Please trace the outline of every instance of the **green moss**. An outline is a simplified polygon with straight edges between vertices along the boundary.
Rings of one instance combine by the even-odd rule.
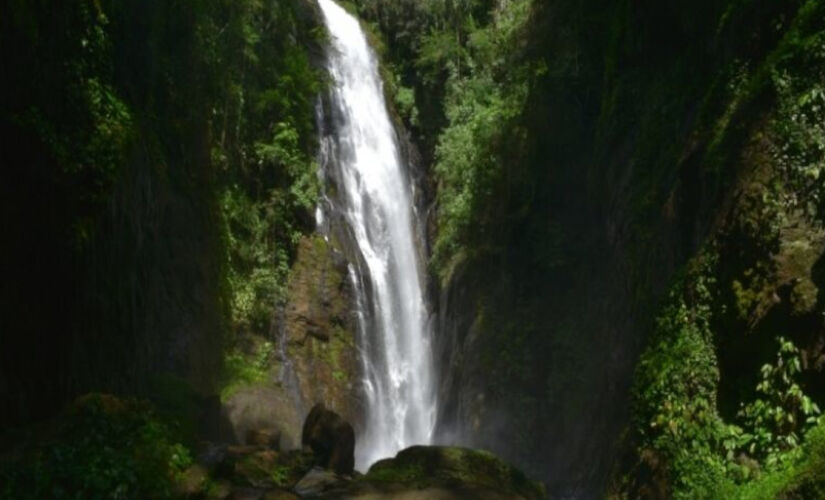
[[[518,494],[528,499],[541,499],[546,497],[543,486],[530,480],[520,471],[505,463],[489,452],[456,447],[416,446],[402,451],[394,458],[377,462],[360,481],[371,483],[388,483],[418,488],[431,486],[444,487],[482,488]]]
[[[419,463],[413,463],[396,466],[389,461],[380,461],[370,468],[369,474],[366,476],[366,480],[382,483],[401,483],[419,486],[423,486],[429,478],[426,474],[424,467]]]
[[[280,479],[280,474],[284,467],[277,463],[278,456],[277,452],[270,451],[251,454],[243,457],[234,464],[234,481],[247,486],[260,487],[268,486],[275,483],[275,478]]]
[[[639,433],[642,448],[652,448],[666,457],[674,498],[709,497],[726,481],[728,450],[732,453],[738,444],[738,429],[725,425],[718,413],[716,402],[719,373],[711,329],[711,305],[714,293],[714,257],[708,256],[689,269],[682,281],[675,286],[657,321],[656,330],[638,364],[634,382],[634,424]]]
[[[314,463],[312,454],[296,450],[282,452],[270,451],[260,451],[241,457],[234,465],[233,481],[238,484],[256,487],[272,487],[291,488],[310,470]]]
[[[252,350],[248,352],[237,350],[229,351],[226,356],[224,368],[225,372],[221,392],[221,398],[224,402],[236,391],[242,387],[264,381],[270,372],[274,358],[274,346],[271,341],[260,339],[254,339]]]

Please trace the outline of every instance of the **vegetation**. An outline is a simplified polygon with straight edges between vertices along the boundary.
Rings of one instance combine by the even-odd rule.
[[[709,305],[712,300],[712,281],[700,271],[688,278],[688,288],[683,294],[678,286],[659,319],[650,345],[639,362],[635,382],[638,393],[634,395],[636,421],[633,425],[642,435],[639,441],[666,455],[671,462],[670,468],[674,473],[673,488],[689,495],[711,497],[725,477],[728,458],[732,459],[739,437],[739,430],[726,425],[719,416],[716,406],[716,388],[719,382],[719,372],[712,342]]]
[[[525,103],[529,85],[534,74],[542,72],[519,59],[532,2],[525,0],[499,3],[484,1],[450,2],[389,2],[364,0],[359,3],[360,11],[368,18],[377,19],[380,28],[392,36],[385,43],[391,70],[395,104],[406,124],[415,132],[427,158],[431,158],[438,199],[437,223],[439,228],[434,245],[433,268],[443,279],[458,262],[454,259],[486,252],[484,237],[497,206],[508,201],[510,182],[503,166],[522,149],[525,132],[518,120]]]
[[[0,151],[7,166],[0,175],[4,240],[3,260],[6,284],[0,304],[5,347],[0,351],[0,424],[13,436],[17,425],[48,418],[78,395],[92,390],[145,397],[159,404],[158,414],[186,418],[177,434],[194,439],[202,419],[217,418],[209,398],[260,377],[273,352],[269,321],[282,298],[298,238],[313,227],[312,210],[316,202],[315,126],[314,105],[324,85],[318,59],[324,39],[313,4],[305,1],[209,0],[190,5],[168,2],[72,0],[57,6],[44,2],[7,2],[0,17],[0,58],[15,70],[0,74]],[[116,415],[84,413],[80,423],[46,441],[31,440],[7,485],[15,492],[29,487],[31,497],[168,497],[172,477],[180,468],[171,455],[185,458],[157,417],[130,403]]]
[[[122,400],[109,395],[91,394],[78,399],[63,417],[51,425],[47,439],[41,439],[36,448],[28,449],[23,456],[4,457],[0,478],[0,495],[4,498],[172,498],[175,494],[175,482],[192,460],[189,449],[175,440],[172,429],[156,415],[149,404],[135,400]]]
[[[498,0],[355,0],[346,7],[360,15],[383,60],[384,89],[419,150],[427,175],[423,191],[432,209],[430,272],[450,346],[440,363],[451,370],[439,419],[473,444],[495,449],[545,480],[554,496],[596,496],[609,482],[611,495],[738,498],[815,497],[824,495],[825,443],[822,331],[825,228],[825,4],[819,0],[679,2]],[[178,414],[194,422],[205,398],[265,380],[275,357],[274,314],[284,303],[299,240],[311,230],[318,193],[314,105],[328,83],[318,63],[325,41],[314,3],[304,0],[203,0],[190,5],[159,0],[74,0],[55,5],[43,1],[7,2],[0,17],[0,57],[11,70],[0,75],[0,155],[7,164],[0,175],[5,293],[0,303],[0,425],[18,424],[45,417],[88,390],[147,395],[161,406],[157,414],[141,403],[96,395],[82,401],[42,440],[35,439],[0,472],[3,496],[31,487],[33,496],[165,497],[189,457],[177,433],[157,416]],[[307,356],[329,364],[331,384],[345,386],[341,330],[332,330],[332,344],[309,344]],[[375,481],[416,479],[427,463],[371,472]],[[282,485],[288,472],[273,463],[253,469],[259,480]]]
[[[468,378],[455,384],[455,395],[484,393],[483,403],[444,410],[448,423],[475,422],[470,439],[475,443],[508,452],[549,479],[551,492],[565,497],[583,494],[570,484],[603,484],[608,474],[576,465],[597,458],[622,429],[597,416],[624,406],[624,388],[632,386],[632,424],[626,428],[629,457],[619,467],[617,494],[632,497],[660,486],[664,496],[704,497],[737,488],[741,494],[805,461],[806,443],[823,397],[817,347],[821,248],[822,149],[822,2],[801,0],[768,6],[758,2],[702,2],[690,5],[587,2],[419,2],[360,0],[359,13],[376,24],[384,35],[385,54],[403,91],[396,102],[431,168],[435,207],[432,270],[452,311],[440,311],[461,326],[445,334],[464,342],[460,354],[443,362]],[[577,449],[548,457],[547,449]]]
[[[805,454],[816,454],[820,408],[806,390],[818,391],[818,384],[802,384],[803,352],[777,328],[800,327],[793,317],[803,317],[820,307],[811,296],[818,287],[809,278],[812,269],[800,264],[795,245],[806,245],[804,237],[797,240],[791,227],[800,226],[816,233],[822,221],[818,205],[823,185],[816,180],[825,158],[818,143],[819,127],[807,118],[820,92],[822,64],[815,61],[821,51],[823,33],[810,17],[821,8],[810,2],[802,3],[787,30],[762,65],[750,70],[733,72],[731,103],[734,115],[764,105],[766,93],[776,99],[762,136],[768,143],[752,147],[765,160],[751,159],[750,170],[738,172],[742,196],[726,227],[683,278],[658,318],[657,328],[638,366],[634,394],[641,449],[653,450],[664,461],[671,493],[676,497],[769,498],[792,491],[799,477],[815,474],[818,466]],[[724,149],[734,147],[727,111],[717,126],[708,159],[717,169],[732,159]],[[790,312],[776,319],[776,291],[790,275],[796,280],[787,299]],[[741,342],[755,342],[759,347],[740,349]],[[798,446],[809,435],[811,445]],[[753,380],[753,389],[744,386]],[[792,332],[802,342],[800,332]]]
[[[299,239],[313,227],[312,215],[318,193],[314,104],[323,87],[323,79],[317,63],[311,60],[311,53],[320,53],[324,37],[308,4],[300,1],[276,2],[250,2],[233,3],[225,12],[227,26],[235,29],[227,35],[219,22],[205,27],[215,54],[215,68],[223,99],[213,111],[214,134],[220,138],[213,144],[211,154],[220,182],[219,202],[224,222],[224,236],[228,257],[227,281],[231,313],[231,329],[225,343],[223,394],[227,395],[240,385],[261,380],[271,353],[270,324],[276,306],[284,301],[289,270]],[[249,346],[264,346],[254,353]]]
[[[226,400],[236,390],[244,385],[252,384],[264,381],[273,360],[274,352],[273,344],[267,340],[259,344],[252,355],[246,355],[235,350],[229,351],[225,359],[225,368],[227,382],[224,386],[221,393],[221,399]]]
[[[766,468],[772,468],[785,457],[785,453],[797,447],[801,438],[802,431],[817,423],[821,412],[817,404],[812,402],[810,397],[804,394],[796,380],[801,370],[801,358],[799,350],[788,340],[780,337],[776,365],[766,364],[761,369],[762,379],[756,388],[761,397],[743,407],[739,415],[744,420],[744,427],[752,432],[743,436],[747,453],[764,461]]]
[[[21,158],[19,173],[4,172],[4,214],[9,218],[10,260],[38,256],[40,266],[32,272],[14,271],[9,280],[20,285],[17,299],[3,304],[11,328],[21,350],[45,341],[54,347],[41,354],[42,364],[60,373],[68,366],[87,366],[71,374],[71,383],[61,387],[47,380],[61,377],[34,377],[11,358],[2,363],[13,386],[21,387],[2,412],[42,405],[55,408],[75,394],[93,388],[132,392],[146,389],[141,382],[158,371],[184,377],[202,394],[215,391],[225,355],[235,360],[242,354],[237,337],[252,333],[267,335],[274,305],[283,298],[287,272],[300,235],[310,230],[317,189],[314,104],[323,84],[316,60],[324,37],[311,3],[300,0],[271,2],[210,0],[188,10],[168,2],[96,2],[77,0],[54,9],[42,3],[14,4],[2,21],[4,59],[21,70],[3,75],[2,124],[9,157]],[[29,200],[37,199],[44,182],[50,194],[30,217],[42,226],[30,237],[21,213]],[[198,346],[177,350],[176,359],[153,355],[156,346],[168,351],[174,343]],[[38,399],[18,406],[16,397]],[[44,290],[56,296],[34,299]]]
[[[718,286],[713,278],[717,261],[709,255],[691,268],[672,293],[657,322],[657,328],[637,367],[634,396],[634,427],[640,434],[637,439],[640,447],[648,452],[639,456],[655,454],[666,460],[672,496],[679,498],[733,498],[768,498],[761,487],[755,487],[750,483],[787,487],[789,481],[803,469],[794,469],[807,449],[798,447],[803,434],[817,435],[813,429],[819,422],[820,409],[802,390],[798,383],[801,359],[799,350],[788,340],[780,338],[775,363],[765,364],[761,369],[761,379],[756,388],[757,399],[743,403],[735,422],[725,421],[717,407],[719,379],[719,371],[712,328]],[[644,461],[636,467],[650,467]],[[771,478],[770,483],[763,479],[766,474]]]
[[[221,73],[220,84],[224,87],[225,99],[215,111],[216,135],[221,139],[213,146],[212,155],[222,181],[221,206],[225,218],[230,267],[228,279],[232,300],[232,316],[234,327],[242,331],[267,332],[273,306],[284,298],[287,271],[299,239],[310,227],[317,194],[317,166],[314,160],[316,145],[314,103],[322,88],[321,71],[310,61],[310,51],[319,49],[323,41],[322,32],[301,2],[242,2],[229,8],[229,26],[236,26],[235,39],[226,43],[225,52],[215,56]],[[212,30],[219,31],[221,26],[215,25]]]

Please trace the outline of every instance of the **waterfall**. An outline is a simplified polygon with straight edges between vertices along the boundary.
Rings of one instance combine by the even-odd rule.
[[[331,0],[319,0],[330,38],[327,65],[333,80],[326,120],[330,124],[322,134],[321,172],[327,182],[333,186],[317,219],[325,224],[340,223],[339,234],[346,234],[356,258],[349,272],[357,295],[359,323],[358,344],[362,365],[366,420],[357,439],[356,466],[362,470],[378,459],[391,456],[401,449],[414,444],[429,444],[432,437],[436,411],[432,349],[422,282],[422,271],[416,246],[416,223],[407,168],[403,165],[396,134],[388,114],[376,59],[357,20]]]

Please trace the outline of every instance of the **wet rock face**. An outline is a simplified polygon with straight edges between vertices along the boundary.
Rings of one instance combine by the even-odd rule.
[[[311,449],[316,458],[316,463],[322,467],[340,474],[352,474],[354,466],[354,451],[355,439],[353,427],[337,414],[329,410],[322,404],[316,404],[307,416],[302,433],[302,445],[307,446]]]
[[[291,362],[290,368],[294,373],[293,391],[300,400],[300,414],[304,414],[314,402],[321,402],[357,426],[361,419],[362,410],[356,383],[359,377],[359,367],[355,343],[356,321],[356,300],[347,272],[347,261],[319,235],[301,240],[296,261],[291,272],[287,293],[288,301],[279,320],[279,333],[286,336],[286,354]]]
[[[238,443],[245,442],[249,432],[254,430],[274,427],[281,432],[280,445],[287,449],[298,447],[300,443],[301,416],[289,394],[282,388],[267,380],[259,384],[245,387],[232,394],[223,404],[223,412],[231,427],[222,438],[228,441]]]
[[[287,449],[300,446],[303,418],[315,402],[321,402],[358,428],[363,415],[357,381],[360,377],[355,343],[356,325],[355,299],[347,273],[347,263],[343,256],[321,237],[316,235],[305,237],[300,243],[287,286],[286,301],[274,314],[272,331],[265,335],[254,335],[250,343],[258,345],[257,352],[265,345],[272,349],[264,379],[238,387],[223,402],[223,412],[231,428],[226,439],[236,442],[244,442],[249,430],[268,429],[281,432],[280,445]]]

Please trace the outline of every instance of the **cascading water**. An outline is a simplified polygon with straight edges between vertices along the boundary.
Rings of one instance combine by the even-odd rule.
[[[332,220],[347,226],[341,229],[352,240],[357,263],[349,272],[358,296],[360,330],[358,342],[362,364],[366,417],[364,428],[357,440],[356,467],[363,469],[379,458],[387,457],[412,444],[429,444],[432,437],[436,411],[432,352],[415,237],[416,224],[407,172],[402,163],[396,135],[387,111],[376,59],[357,20],[331,0],[319,0],[326,25],[331,36],[327,65],[333,81],[327,120],[331,125],[322,138],[322,171],[335,188],[324,204]]]

